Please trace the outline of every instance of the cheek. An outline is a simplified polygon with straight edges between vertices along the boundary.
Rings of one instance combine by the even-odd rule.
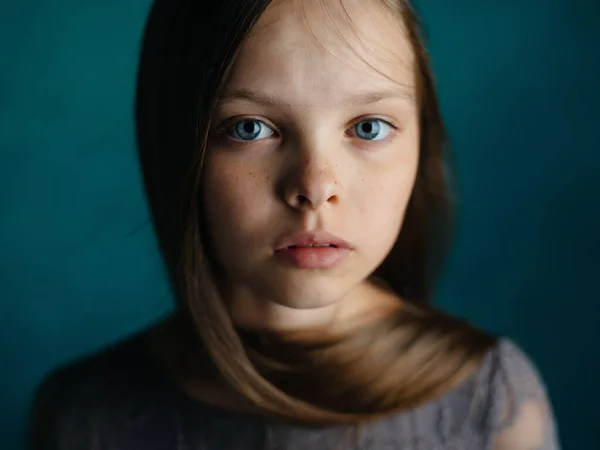
[[[378,243],[378,247],[390,247],[396,239],[402,225],[405,211],[413,190],[418,164],[418,152],[415,151],[380,169],[371,173],[369,183],[370,189],[365,190],[361,204],[360,216],[365,221],[362,225],[365,235],[371,236],[372,243]]]
[[[396,174],[384,180],[388,182],[382,187],[383,195],[386,200],[385,201],[389,206],[387,210],[391,215],[395,215],[399,217],[403,216],[414,187],[417,169],[417,161],[414,162],[414,168],[412,165],[403,170],[399,170]],[[384,213],[386,209],[382,209]]]
[[[229,242],[234,243],[247,233],[247,227],[256,226],[255,222],[264,207],[267,197],[264,192],[267,188],[268,174],[244,167],[227,158],[223,158],[219,156],[207,157],[205,172],[205,178],[203,186],[203,197],[205,209],[202,213],[206,220],[208,227],[208,233],[211,238],[216,239],[220,242]]]
[[[365,212],[365,217],[370,218],[370,222],[375,226],[384,227],[388,225],[395,227],[399,226],[404,215],[405,210],[411,195],[414,184],[414,171],[399,171],[385,176],[380,176],[377,180],[376,187],[364,203]]]

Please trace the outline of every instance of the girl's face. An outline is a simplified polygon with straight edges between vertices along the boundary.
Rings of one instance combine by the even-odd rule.
[[[275,0],[261,17],[241,51],[223,93],[215,116],[206,157],[203,196],[210,244],[216,260],[220,287],[236,322],[251,327],[276,328],[308,324],[338,313],[341,306],[364,300],[370,289],[365,279],[384,261],[398,235],[417,172],[419,148],[419,129],[412,50],[399,19],[376,1],[345,0],[324,10],[321,1]],[[305,247],[311,243],[336,245]]]

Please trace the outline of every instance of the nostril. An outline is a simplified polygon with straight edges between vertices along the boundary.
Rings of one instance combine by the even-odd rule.
[[[298,204],[302,206],[309,205],[311,204],[311,202],[308,197],[307,197],[303,195],[299,195],[298,198]]]
[[[336,195],[330,195],[332,196],[328,197],[326,203],[333,204],[333,205],[337,205],[339,202],[339,197]]]

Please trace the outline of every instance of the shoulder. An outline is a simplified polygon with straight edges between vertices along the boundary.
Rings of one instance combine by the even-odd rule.
[[[541,375],[537,367],[528,354],[512,340],[503,337],[498,343],[489,356],[488,361],[494,381],[491,387],[495,390],[497,395],[504,397],[535,400],[547,398],[547,391]],[[512,415],[507,413],[505,419]]]
[[[30,434],[31,448],[38,450],[63,448],[65,440],[69,441],[69,448],[91,448],[95,430],[102,422],[131,420],[137,414],[145,413],[154,397],[161,392],[162,379],[158,367],[147,352],[141,338],[137,337],[116,345],[95,355],[71,363],[56,370],[45,378],[38,389],[33,402],[30,423]]]
[[[531,449],[554,450],[559,449],[554,418],[546,387],[538,369],[532,360],[519,346],[509,339],[502,338],[486,357],[478,375],[478,384],[481,400],[480,404],[483,408],[482,416],[486,418],[483,432],[488,434],[493,450],[527,450]]]

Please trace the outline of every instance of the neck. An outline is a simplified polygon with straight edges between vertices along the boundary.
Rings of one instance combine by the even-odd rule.
[[[393,312],[402,306],[402,302],[396,295],[385,289],[366,281],[342,299],[334,303],[321,307],[306,309],[298,309],[268,302],[242,302],[230,309],[233,320],[236,326],[245,331],[283,335],[301,335],[305,333],[315,336],[326,334],[333,334],[342,333]]]

